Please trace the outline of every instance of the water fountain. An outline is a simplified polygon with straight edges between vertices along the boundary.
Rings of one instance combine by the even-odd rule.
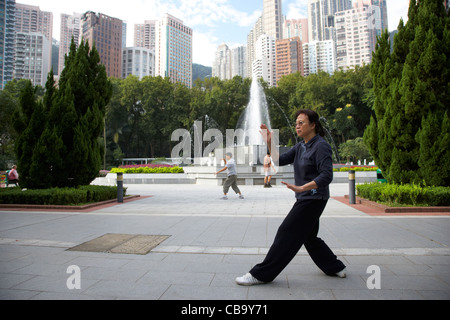
[[[252,81],[250,92],[250,99],[246,108],[239,118],[236,128],[237,135],[241,134],[241,139],[233,140],[234,146],[228,144],[226,148],[234,147],[236,155],[240,157],[238,164],[251,165],[261,165],[267,150],[267,148],[260,132],[260,125],[265,123],[269,130],[272,130],[271,125],[267,100],[263,88],[258,79],[254,78]]]
[[[324,130],[326,134],[326,136],[325,138],[332,148],[332,149],[334,153],[334,157],[333,161],[337,163],[340,163],[340,159],[338,150],[330,131],[329,125],[325,117],[320,117],[319,121],[320,121]]]
[[[253,79],[250,92],[250,100],[248,105],[238,121],[236,128],[238,130],[240,129],[244,131],[246,139],[242,144],[248,146],[257,145],[259,146],[265,144],[260,133],[260,125],[265,123],[270,131],[271,130],[270,115],[269,117],[268,105],[264,91],[261,85],[257,79]]]
[[[214,149],[214,159],[207,161],[211,165],[207,166],[197,165],[193,167],[186,167],[184,170],[200,184],[206,184],[221,185],[226,177],[226,173],[216,176],[215,173],[221,168],[223,164],[222,160],[227,152],[231,152],[237,164],[238,184],[245,185],[263,185],[264,179],[263,160],[267,152],[267,146],[262,137],[260,130],[261,123],[266,125],[272,131],[267,100],[262,86],[257,79],[253,79],[250,91],[250,99],[248,104],[238,121],[236,128],[227,131],[223,136],[224,144],[219,147]],[[282,180],[293,184],[293,172],[291,167],[286,168],[279,168],[278,172],[272,177],[272,184],[281,184]],[[197,159],[196,163],[206,163],[206,161],[198,161]],[[277,141],[277,134],[274,134],[274,140]]]

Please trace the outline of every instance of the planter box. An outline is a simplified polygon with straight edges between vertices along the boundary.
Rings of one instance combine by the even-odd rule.
[[[226,178],[226,173],[222,173],[216,176],[214,173],[224,167],[218,166],[199,166],[195,167],[184,167],[185,173],[175,174],[124,174],[124,185],[129,184],[192,184],[221,185]],[[261,166],[254,167],[250,166],[238,166],[238,184],[243,185],[263,185],[264,175]],[[294,183],[294,174],[292,166],[279,167],[277,173],[272,176],[272,185],[281,185],[281,180],[290,183]],[[356,183],[364,183],[377,182],[377,175],[376,171],[358,171],[356,174]],[[101,178],[97,178],[90,184],[97,185],[106,185],[115,186],[117,183],[117,175],[109,173],[106,177]],[[333,179],[332,183],[348,183],[348,172],[333,172]]]
[[[194,184],[196,183],[195,179],[190,178],[187,174],[176,174],[123,174],[123,181],[124,185],[129,184]],[[97,185],[117,185],[117,174],[113,173],[109,173],[106,177],[102,178],[97,178],[90,184]]]

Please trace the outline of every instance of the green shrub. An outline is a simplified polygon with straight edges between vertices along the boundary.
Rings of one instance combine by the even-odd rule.
[[[4,188],[0,189],[0,204],[21,204],[44,205],[76,205],[103,201],[115,199],[117,198],[117,187],[101,186],[92,186],[81,186],[77,188],[56,188],[36,190],[22,190],[19,188]],[[124,188],[124,196],[126,193],[126,188]]]
[[[371,183],[369,184],[361,184],[356,186],[358,196],[373,201],[378,202],[389,203],[395,205],[429,206],[450,206],[450,187],[423,187],[418,185],[412,184],[398,185],[400,184],[387,184]]]
[[[377,171],[378,169],[378,167],[370,166],[353,166],[351,167],[334,168],[333,171],[336,172],[347,172],[351,170],[356,171]]]
[[[117,187],[101,186],[96,186],[90,185],[88,186],[81,186],[77,189],[84,190],[87,192],[86,198],[87,202],[99,202],[114,199],[117,197]],[[124,188],[124,196],[126,192],[126,188]]]
[[[434,188],[429,188],[427,191],[428,195],[429,203],[432,206],[449,206],[450,204],[450,192],[449,187],[432,187]]]
[[[111,169],[110,173],[117,173],[134,174],[138,173],[142,174],[146,174],[173,173],[175,174],[180,173],[184,173],[184,170],[180,167],[158,167],[154,168],[146,167],[139,167],[135,168],[115,168]]]

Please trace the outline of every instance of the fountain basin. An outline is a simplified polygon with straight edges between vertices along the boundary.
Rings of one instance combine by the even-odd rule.
[[[224,172],[217,175],[215,173],[224,167],[222,166],[194,166],[192,167],[185,167],[183,168],[188,177],[195,180],[197,184],[216,186],[222,186],[228,175]],[[264,180],[265,176],[263,166],[257,166],[237,165],[237,173],[238,179],[237,181],[238,185],[264,185]],[[278,167],[277,172],[272,175],[271,184],[274,185],[281,185],[281,181],[289,183],[294,183],[294,174],[292,166]]]

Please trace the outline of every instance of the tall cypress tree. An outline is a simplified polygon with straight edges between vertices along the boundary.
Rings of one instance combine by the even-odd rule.
[[[33,85],[29,82],[21,95],[21,111],[15,115],[15,127],[19,135],[16,148],[21,176],[21,185],[31,188],[41,188],[75,186],[88,184],[96,177],[101,166],[103,150],[99,142],[99,138],[103,131],[105,111],[108,102],[112,94],[112,86],[107,77],[105,67],[101,65],[99,55],[94,45],[91,51],[88,42],[82,41],[78,49],[72,39],[70,51],[65,61],[65,67],[61,75],[58,88],[53,79],[53,72],[49,73],[46,86],[46,91],[43,102],[36,102]]]
[[[76,51],[72,40],[71,49],[66,61],[64,70],[61,75],[58,92],[49,116],[53,119],[55,133],[61,138],[64,146],[60,151],[65,153],[61,157],[64,161],[63,167],[58,170],[58,185],[80,185],[89,184],[96,176],[100,170],[103,151],[98,139],[103,131],[105,111],[112,94],[112,86],[107,77],[105,68],[100,62],[100,58],[94,44],[91,50],[89,44],[83,40]]]
[[[18,161],[18,170],[20,173],[21,187],[35,187],[30,173],[30,169],[32,165],[32,157],[38,140],[43,131],[46,120],[44,112],[44,108],[41,102],[37,102],[35,96],[35,89],[30,81],[27,81],[25,87],[21,92],[19,100],[20,108],[13,114],[13,126],[18,134],[18,138],[15,144],[15,151]]]
[[[395,40],[392,54],[387,50],[390,46],[388,35],[386,31],[378,40],[371,67],[371,73],[374,84],[375,101],[374,108],[375,114],[365,132],[364,139],[376,161],[391,182],[400,183],[424,183],[428,185],[449,185],[449,170],[441,165],[450,161],[450,148],[448,136],[448,116],[447,111],[450,104],[449,89],[449,18],[441,1],[429,0],[418,1],[412,0],[410,4],[407,25],[400,22]]]
[[[61,141],[54,131],[51,131],[51,124],[48,115],[53,106],[56,92],[53,70],[52,69],[47,78],[46,87],[46,93],[43,100],[43,111],[45,115],[42,120],[41,125],[43,129],[41,135],[37,137],[36,143],[33,150],[30,163],[29,178],[30,182],[28,187],[41,189],[51,187],[55,185],[55,180],[53,172],[57,167],[61,167],[62,165],[60,148],[62,143]]]

